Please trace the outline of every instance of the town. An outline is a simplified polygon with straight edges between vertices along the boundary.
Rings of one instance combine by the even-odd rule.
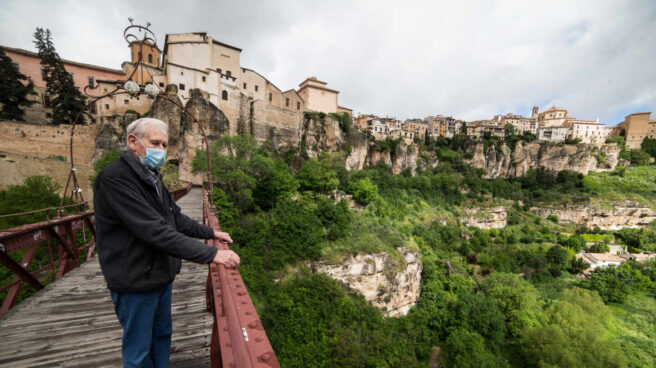
[[[188,100],[190,89],[199,89],[208,93],[209,101],[224,112],[231,122],[238,120],[245,103],[258,103],[266,109],[282,112],[275,117],[284,125],[291,125],[289,111],[298,113],[306,111],[346,114],[352,119],[354,126],[377,140],[403,140],[408,144],[428,138],[452,138],[460,134],[475,140],[487,137],[504,137],[510,134],[529,136],[531,140],[601,145],[610,137],[624,135],[627,149],[639,149],[644,138],[653,138],[656,134],[656,120],[650,120],[650,112],[637,112],[626,116],[625,120],[614,125],[596,120],[579,119],[570,115],[566,109],[552,106],[541,112],[536,105],[528,117],[512,113],[497,115],[486,120],[466,121],[449,116],[439,115],[401,120],[391,117],[380,117],[370,113],[353,114],[353,109],[338,105],[339,91],[328,87],[328,83],[310,76],[299,84],[298,89],[283,90],[256,71],[242,66],[240,60],[242,49],[220,42],[204,32],[166,34],[163,51],[149,41],[137,40],[130,43],[130,61],[123,62],[120,70],[87,64],[76,61],[63,60],[66,69],[71,73],[79,90],[90,88],[90,95],[101,95],[113,89],[117,82],[125,80],[134,73],[134,80],[140,84],[153,84],[162,90],[169,88],[183,101]],[[37,53],[26,50],[0,46],[22,73],[32,80],[35,86],[34,104],[25,110],[25,122],[50,123],[51,96],[46,93],[46,78]],[[101,122],[104,117],[122,115],[129,111],[143,114],[151,110],[152,100],[127,96],[114,96],[89,106],[88,114],[91,122]],[[134,70],[141,59],[140,70]]]

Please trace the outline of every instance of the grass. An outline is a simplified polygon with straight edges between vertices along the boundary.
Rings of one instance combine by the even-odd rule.
[[[583,184],[586,191],[597,196],[594,198],[602,203],[617,202],[630,200],[652,205],[656,202],[656,165],[645,166],[627,167],[624,172],[623,176],[616,175],[611,172],[592,172],[583,179]]]
[[[626,303],[620,305],[612,304],[609,305],[617,320],[615,333],[616,337],[629,361],[629,367],[656,367],[656,299],[652,296],[644,294],[630,296]]]

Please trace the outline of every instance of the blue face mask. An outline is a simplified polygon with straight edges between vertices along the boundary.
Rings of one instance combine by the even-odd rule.
[[[166,151],[161,149],[151,148],[146,147],[146,157],[140,157],[141,162],[149,168],[158,169],[162,167],[166,160]],[[141,144],[145,146],[141,141],[137,138]]]

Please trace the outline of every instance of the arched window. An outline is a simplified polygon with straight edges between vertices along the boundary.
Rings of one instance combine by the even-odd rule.
[[[222,91],[222,100],[226,100],[227,102],[228,98],[228,94],[227,91],[223,90],[225,91]]]
[[[153,59],[152,54],[148,54],[148,61],[149,63],[153,63]]]

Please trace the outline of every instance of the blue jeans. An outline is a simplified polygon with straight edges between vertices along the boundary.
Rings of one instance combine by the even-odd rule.
[[[111,297],[114,304],[117,317],[123,329],[122,346],[122,355],[123,367],[130,368],[164,368],[169,366],[169,358],[171,343],[172,326],[171,313],[171,304],[172,284],[148,292],[130,293],[111,292]]]

